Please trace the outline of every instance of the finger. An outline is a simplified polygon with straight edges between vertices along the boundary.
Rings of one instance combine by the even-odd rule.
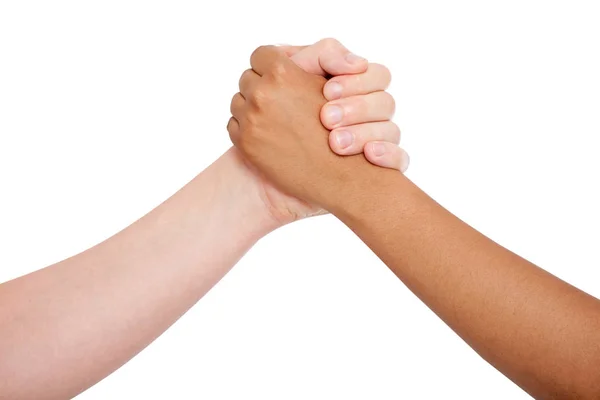
[[[276,46],[285,54],[289,57],[293,56],[299,52],[305,49],[310,46],[301,46],[281,45]]]
[[[289,60],[289,58],[276,46],[268,45],[270,46],[261,46],[256,49],[252,54],[250,60],[252,69],[260,76],[262,76],[266,73],[272,70],[276,63]]]
[[[232,116],[236,118],[239,121],[241,118],[245,105],[245,100],[241,93],[236,93],[233,97],[231,102],[230,109]]]
[[[331,149],[338,155],[352,155],[362,153],[367,142],[380,141],[398,145],[400,141],[400,130],[396,124],[390,121],[368,123],[340,128],[331,131],[329,137],[329,144]]]
[[[395,110],[395,102],[392,96],[388,92],[380,91],[365,95],[348,97],[330,102],[324,105],[320,114],[323,125],[328,129],[334,129],[343,126],[349,126],[368,122],[385,121],[393,117]]]
[[[364,148],[364,154],[366,159],[373,164],[382,167],[387,168],[396,169],[403,173],[407,170],[410,160],[408,153],[399,147],[391,143],[385,142],[369,142]]]
[[[326,84],[324,88],[324,95],[328,101],[351,96],[368,94],[373,92],[386,90],[391,82],[391,74],[388,68],[380,64],[370,63],[366,72],[359,74],[337,76],[330,79]]]
[[[239,123],[236,118],[232,117],[228,120],[227,129],[230,139],[234,145],[237,145],[239,141],[240,132],[240,128]]]
[[[240,92],[245,98],[249,96],[247,95],[252,92],[253,89],[260,79],[260,77],[253,69],[247,69],[242,75],[239,82],[239,86]]]
[[[338,41],[334,39],[328,38],[320,41],[297,52],[290,59],[306,72],[323,76],[330,75],[353,74],[366,72],[368,64],[367,60],[352,53],[347,49]]]

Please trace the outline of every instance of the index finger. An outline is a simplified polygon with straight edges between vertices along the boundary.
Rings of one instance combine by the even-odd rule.
[[[251,67],[258,75],[262,76],[266,73],[271,70],[273,66],[276,62],[284,60],[288,60],[288,58],[285,54],[280,48],[276,46],[269,45],[267,46],[261,46],[256,49],[252,54],[250,59]]]
[[[285,54],[289,57],[291,57],[308,47],[310,47],[306,45],[304,46],[281,45],[276,46]]]

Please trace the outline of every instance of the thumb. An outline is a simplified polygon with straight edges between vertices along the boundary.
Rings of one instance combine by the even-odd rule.
[[[368,64],[367,60],[352,53],[347,49],[338,41],[334,39],[324,39],[314,44],[300,49],[299,51],[293,52],[290,58],[294,63],[307,72],[323,76],[332,75],[332,76],[363,73],[367,70]]]

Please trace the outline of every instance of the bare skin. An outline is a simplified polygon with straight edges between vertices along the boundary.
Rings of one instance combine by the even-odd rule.
[[[43,269],[0,285],[0,399],[60,399],[71,398],[99,381],[126,362],[149,344],[180,317],[223,277],[249,248],[263,236],[284,224],[321,212],[321,208],[282,192],[247,163],[238,150],[232,148],[171,198],[135,223],[104,242],[78,255]],[[371,90],[382,91],[388,84],[365,74],[369,67],[367,60],[355,58],[351,64],[345,59],[349,52],[336,41],[326,40],[309,47],[291,49],[293,60],[304,67],[319,65],[319,59],[326,58],[335,72],[360,76],[345,89],[367,96]],[[366,109],[350,115],[365,132],[380,140],[369,124],[373,118]],[[366,97],[365,105],[373,101]]]
[[[232,101],[233,116],[228,126],[231,139],[248,160],[281,189],[330,211],[346,224],[368,245],[405,284],[477,352],[500,371],[533,396],[542,399],[600,399],[600,301],[561,280],[495,243],[461,221],[434,201],[403,175],[394,170],[381,170],[368,163],[362,155],[342,158],[331,152],[327,145],[329,132],[320,123],[317,115],[327,101],[321,93],[326,80],[318,76],[307,74],[292,63],[277,49],[268,46],[257,49],[251,59],[253,72],[244,75],[241,91]]]
[[[352,74],[335,74],[341,69],[335,64],[341,57],[332,57],[337,50],[327,52],[319,50],[319,46],[335,49],[339,49],[339,42],[333,39],[325,39],[309,48],[301,47],[287,47],[280,49],[306,71],[319,76],[337,75],[328,80],[323,89],[323,93],[328,102],[323,108],[321,114],[321,123],[331,131],[329,135],[329,144],[332,151],[339,155],[354,155],[364,153],[367,160],[375,165],[399,170],[405,172],[409,164],[408,154],[398,146],[400,139],[400,131],[397,125],[391,121],[394,111],[394,99],[385,92],[391,81],[391,73],[383,64],[369,63],[366,70]],[[360,110],[373,108],[372,119],[376,120],[369,123],[353,123],[365,113]],[[303,61],[297,60],[295,55],[301,50],[321,53],[328,56],[321,58],[310,56],[302,57]],[[375,112],[386,111],[377,118]],[[334,118],[337,114],[341,115],[341,121]],[[371,95],[367,101],[365,94]],[[311,63],[314,59],[319,61]]]

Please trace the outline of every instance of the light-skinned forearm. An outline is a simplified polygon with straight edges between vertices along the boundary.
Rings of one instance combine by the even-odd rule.
[[[94,384],[119,367],[145,347],[171,325],[221,279],[248,249],[262,236],[276,227],[256,193],[256,187],[249,184],[243,168],[236,168],[239,158],[229,151],[172,197],[134,224],[102,243],[78,255],[38,271],[0,285],[0,399],[59,399],[70,398]]]
[[[350,182],[334,196],[328,208],[358,235],[408,287],[485,359],[536,398],[552,399],[581,398],[600,398],[600,301],[570,285],[500,246],[471,228],[436,203],[405,177],[393,171],[375,171],[367,165],[368,171],[354,182]]]

